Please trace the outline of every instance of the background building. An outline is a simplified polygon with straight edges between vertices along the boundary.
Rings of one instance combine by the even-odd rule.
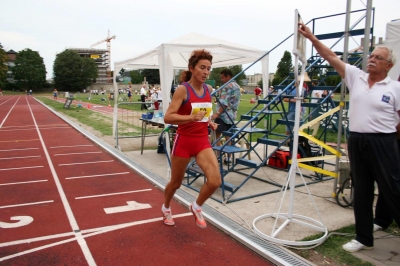
[[[77,52],[81,57],[90,58],[94,59],[97,65],[98,69],[98,76],[95,81],[95,84],[107,84],[107,66],[108,62],[107,58],[108,54],[107,53],[107,49],[103,49],[83,48],[68,48],[68,50],[71,50]]]
[[[15,66],[16,54],[18,53],[11,49],[7,53],[7,64],[8,68],[7,75],[7,82],[12,83],[14,83],[14,78],[11,69]]]
[[[253,75],[246,75],[247,81],[247,86],[257,86],[259,82],[260,82],[262,78],[262,74],[260,73],[256,73]],[[274,77],[274,73],[269,73],[269,81],[272,81]]]

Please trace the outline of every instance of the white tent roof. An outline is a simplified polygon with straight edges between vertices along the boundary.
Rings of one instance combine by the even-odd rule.
[[[174,69],[188,69],[188,61],[193,50],[206,49],[213,55],[212,66],[217,67],[230,66],[254,62],[263,56],[266,52],[242,45],[211,37],[196,33],[190,33],[169,42],[162,44],[154,49],[132,58],[114,63],[114,92],[116,96],[118,92],[116,84],[115,76],[122,68],[127,69],[159,69],[160,73],[160,83],[162,91],[163,105],[163,111],[165,114],[170,102],[170,89],[172,82],[174,73]],[[268,55],[261,60],[263,82],[264,87],[268,89]],[[114,116],[114,135],[116,126],[116,110]],[[167,147],[170,145],[167,142]]]
[[[262,57],[266,52],[242,45],[211,37],[196,33],[190,33],[169,42],[162,44],[154,49],[132,58],[114,63],[114,75],[119,72],[121,68],[130,69],[159,69],[160,73],[160,78],[163,95],[163,111],[166,112],[170,101],[170,88],[173,78],[174,69],[188,69],[188,61],[193,50],[202,49],[206,49],[213,55],[212,66],[216,67],[231,66],[240,64],[251,63]],[[264,83],[268,82],[268,59],[267,56],[261,60],[263,72],[263,79]],[[113,90],[117,90],[115,85]],[[268,84],[264,84],[266,88]]]
[[[205,49],[211,52],[213,56],[213,67],[218,67],[229,66],[254,62],[267,52],[265,51],[257,50],[257,49],[219,39],[196,33],[189,33],[169,42],[162,44],[154,49],[137,56],[114,64],[115,68],[140,69],[144,68],[151,69],[149,68],[158,69],[160,64],[159,56],[163,54],[168,56],[174,69],[188,69],[188,60],[190,57],[192,51],[198,49]]]
[[[386,31],[386,38],[384,44],[389,47],[392,48],[397,60],[396,64],[393,66],[389,73],[390,78],[394,80],[399,80],[400,82],[400,19],[398,20],[392,21],[388,23],[387,22]]]

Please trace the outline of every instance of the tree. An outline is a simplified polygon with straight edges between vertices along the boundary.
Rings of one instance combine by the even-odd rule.
[[[209,79],[211,80],[215,80],[216,87],[217,86],[221,86],[222,84],[221,80],[220,79],[220,72],[226,67],[222,67],[218,68],[213,68],[210,74]],[[242,71],[242,65],[236,65],[232,66],[227,67],[232,71],[233,77],[235,76]],[[236,82],[241,86],[242,86],[242,80],[245,79],[246,79],[246,77],[245,73],[241,73],[238,77],[235,78]]]
[[[123,81],[125,72],[126,70],[123,68],[121,68],[120,72],[119,70],[119,75],[117,76],[117,80],[122,81]]]
[[[131,79],[131,83],[134,84],[138,84],[142,83],[143,80],[143,76],[141,75],[140,70],[134,70],[130,72]]]
[[[8,67],[7,64],[7,54],[4,50],[0,42],[0,89],[4,89],[6,84]]]
[[[15,67],[12,68],[13,75],[18,87],[23,87],[29,89],[42,89],[46,81],[46,70],[45,65],[43,59],[38,52],[27,48],[17,53],[15,63]]]
[[[242,65],[236,65],[228,67],[232,72],[233,76],[235,76],[239,73],[242,72],[239,76],[235,78],[236,82],[241,86],[243,85],[242,82],[243,79],[246,79],[246,76],[244,72],[243,73]]]
[[[141,71],[141,75],[144,77],[146,77],[146,81],[150,84],[160,84],[160,77],[159,70],[157,69],[145,69]]]
[[[212,68],[212,72],[211,70],[209,77],[209,80],[214,80],[215,82],[215,86],[219,86],[223,85],[220,83],[222,83],[220,79],[220,73],[224,68],[222,67],[220,68]]]
[[[273,85],[277,85],[281,83],[285,78],[289,76],[289,73],[293,71],[292,57],[290,52],[289,51],[285,51],[283,56],[277,66],[277,70],[275,74],[274,79],[272,83]]]
[[[64,52],[57,54],[54,63],[53,69],[55,86],[63,90],[69,91],[72,90],[81,90],[86,88],[93,83],[93,80],[97,78],[98,73],[98,69],[95,61],[91,58],[82,58],[77,52],[70,50],[65,50]]]

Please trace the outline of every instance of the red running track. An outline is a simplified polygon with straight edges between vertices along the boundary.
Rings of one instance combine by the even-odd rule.
[[[9,96],[0,98],[0,265],[255,265],[273,265],[269,262],[211,225],[206,229],[201,229],[195,225],[193,217],[187,209],[176,201],[171,202],[176,226],[170,227],[163,225],[160,209],[163,201],[163,192],[52,113],[30,96]]]

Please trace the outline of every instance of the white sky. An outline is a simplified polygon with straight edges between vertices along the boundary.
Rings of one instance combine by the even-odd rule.
[[[329,1],[325,0],[279,0],[275,1],[259,0],[231,1],[223,0],[204,0],[200,1],[182,0],[112,0],[108,1],[100,0],[1,0],[2,11],[0,18],[0,42],[6,50],[12,49],[17,52],[26,48],[38,51],[46,63],[47,78],[51,78],[55,55],[70,47],[87,47],[107,37],[108,29],[112,35],[116,35],[116,39],[111,41],[111,62],[121,61],[132,57],[190,32],[195,32],[267,51],[273,48],[293,32],[294,10],[298,9],[304,21],[307,22],[314,18],[346,12],[346,0]],[[400,0],[374,0],[372,6],[376,8],[374,36],[385,38],[386,22],[400,18]],[[316,34],[343,31],[345,18],[341,16],[335,19],[317,20]],[[270,72],[274,72],[284,50],[292,51],[292,38],[270,55]],[[352,10],[365,9],[367,1],[352,0]],[[248,74],[261,73],[261,66],[257,64],[245,72]],[[356,36],[349,44],[350,49],[359,46],[361,36]],[[352,14],[351,25],[355,22],[363,13]],[[93,48],[106,49],[106,42]],[[366,22],[362,21],[356,29],[363,28]],[[335,50],[342,50],[343,45],[339,44]],[[306,54],[310,56],[310,42]]]

